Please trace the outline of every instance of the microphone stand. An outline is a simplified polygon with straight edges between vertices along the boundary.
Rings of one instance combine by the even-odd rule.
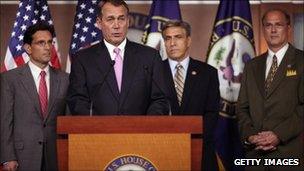
[[[115,64],[115,61],[113,60],[111,60],[109,69],[107,71],[105,75],[103,80],[102,81],[98,86],[92,95],[91,99],[90,108],[90,118],[93,114],[93,109],[94,99],[97,93],[100,89],[101,87],[104,83],[106,79],[112,68]]]

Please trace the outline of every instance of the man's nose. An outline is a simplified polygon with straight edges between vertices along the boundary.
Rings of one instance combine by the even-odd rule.
[[[115,28],[119,28],[119,24],[118,20],[115,20],[113,24],[114,29]]]

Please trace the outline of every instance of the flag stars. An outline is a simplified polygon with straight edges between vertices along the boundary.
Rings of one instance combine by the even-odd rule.
[[[17,51],[20,51],[22,47],[22,46],[18,44],[16,47]]]
[[[80,5],[81,9],[85,9],[86,5],[83,3]]]
[[[28,15],[24,15],[23,17],[24,21],[26,21],[30,18],[29,17]]]
[[[26,6],[26,11],[30,11],[31,10],[31,6],[29,5]]]
[[[17,27],[18,23],[16,20],[14,23],[14,27]]]
[[[21,3],[23,2],[19,3],[19,8],[22,7],[23,3]]]
[[[80,42],[84,42],[86,38],[87,37],[81,36],[80,40],[82,41]]]
[[[91,33],[92,37],[96,37],[97,33],[94,31]]]
[[[18,35],[19,41],[23,40],[24,36],[21,34],[19,37]]]
[[[20,12],[17,12],[16,16],[19,17],[20,16]]]
[[[71,49],[75,49],[76,47],[76,43],[72,43],[71,47],[73,48]]]
[[[45,20],[45,16],[43,14],[42,16],[41,14],[40,19],[44,21]]]
[[[34,13],[36,15],[38,15],[39,11],[37,10],[35,10]]]
[[[83,32],[88,32],[88,27],[84,26],[86,27],[83,27],[83,30],[82,28]]]
[[[43,11],[47,11],[48,10],[48,6],[45,5],[42,7]]]
[[[87,23],[91,23],[91,19],[92,18],[88,17],[85,19]]]
[[[11,36],[14,37],[15,36],[15,32],[12,32]]]
[[[51,20],[48,21],[49,25],[53,25],[53,21]]]
[[[76,23],[78,24],[75,24],[76,29],[78,29],[80,27],[80,23]]]
[[[37,22],[36,18],[35,20],[34,18],[32,21],[33,24],[36,24]]]
[[[77,33],[74,33],[73,36],[75,39],[79,36],[78,35]]]
[[[90,8],[89,11],[89,13],[93,14],[94,13],[94,9],[92,8]]]
[[[23,24],[21,27],[21,30],[24,31],[25,31],[27,27],[25,27],[27,26]]]
[[[83,14],[81,13],[80,12],[77,16],[79,20],[80,19],[83,18]]]

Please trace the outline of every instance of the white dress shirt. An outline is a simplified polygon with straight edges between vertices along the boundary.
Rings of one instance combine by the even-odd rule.
[[[48,99],[49,99],[50,89],[50,78],[49,65],[43,69],[43,70],[30,61],[29,60],[28,64],[30,68],[32,76],[33,76],[36,87],[37,92],[39,93],[39,85],[41,76],[40,75],[41,71],[45,71],[46,73],[45,79],[46,81],[48,95]]]
[[[174,79],[175,74],[177,70],[176,67],[177,64],[180,63],[183,67],[182,73],[183,75],[183,80],[185,83],[186,75],[188,68],[190,60],[190,57],[189,56],[187,57],[183,60],[179,62],[168,58],[168,60],[170,67],[173,79]]]
[[[265,81],[270,70],[272,63],[272,59],[274,55],[277,57],[278,68],[280,64],[289,46],[288,42],[287,44],[283,46],[280,50],[275,53],[269,49],[268,50],[268,54],[266,62],[266,66],[265,79]]]
[[[118,47],[116,47],[113,45],[109,43],[104,39],[105,46],[106,46],[110,55],[112,61],[114,61],[116,56],[115,52],[114,54],[114,49],[117,48],[119,48],[121,53],[122,60],[124,59],[124,55],[126,43],[127,42],[126,39],[126,37]]]

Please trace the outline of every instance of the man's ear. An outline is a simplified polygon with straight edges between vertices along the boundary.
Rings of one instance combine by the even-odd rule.
[[[102,20],[101,22],[102,19],[99,17],[97,17],[96,22],[97,27],[100,31],[101,29],[101,24]]]
[[[26,44],[23,45],[24,50],[26,51],[29,56],[32,52],[31,46],[30,45],[26,43]]]

